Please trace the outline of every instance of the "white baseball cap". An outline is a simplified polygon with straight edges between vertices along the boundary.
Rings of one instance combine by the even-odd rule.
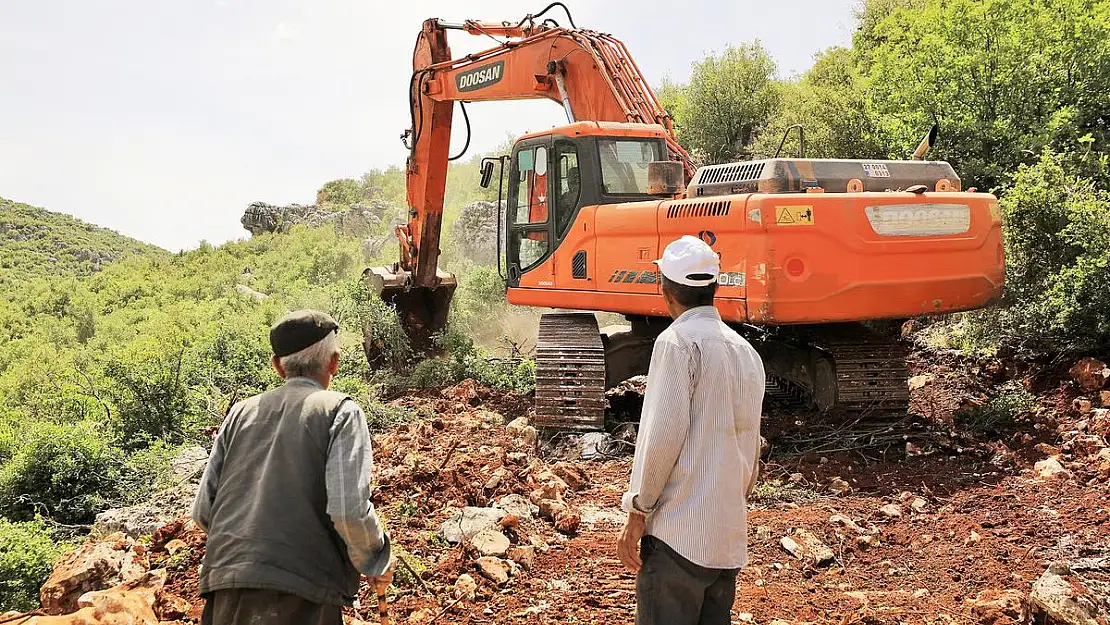
[[[654,261],[659,267],[662,274],[671,281],[683,285],[695,287],[707,286],[717,281],[720,268],[719,256],[709,245],[699,238],[690,235],[686,235],[668,244],[661,259]]]

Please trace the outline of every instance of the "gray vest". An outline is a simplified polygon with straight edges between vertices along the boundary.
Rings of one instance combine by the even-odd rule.
[[[227,447],[213,506],[205,558],[199,580],[200,593],[232,588],[268,589],[289,593],[318,604],[333,605],[351,604],[358,592],[359,574],[348,557],[346,546],[327,515],[326,464],[330,440],[329,430],[346,395],[303,384],[289,384],[238,403],[228,415],[220,435]]]

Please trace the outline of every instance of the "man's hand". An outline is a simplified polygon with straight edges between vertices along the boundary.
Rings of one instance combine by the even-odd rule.
[[[642,566],[642,562],[639,551],[640,541],[645,532],[646,519],[642,513],[630,512],[627,520],[618,542],[618,556],[623,565],[634,573],[638,573]]]
[[[386,570],[381,575],[375,576],[366,576],[370,585],[379,596],[385,594],[389,586],[393,580],[396,561],[395,557],[391,557]]]

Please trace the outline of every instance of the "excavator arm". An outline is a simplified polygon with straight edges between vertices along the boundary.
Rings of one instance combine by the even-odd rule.
[[[552,6],[517,23],[495,23],[470,20],[457,25],[433,18],[425,21],[416,43],[409,92],[412,127],[402,136],[410,150],[406,168],[407,182],[408,223],[395,229],[400,245],[400,261],[391,268],[371,268],[370,281],[386,300],[397,306],[410,337],[418,342],[444,327],[455,284],[453,276],[437,270],[454,103],[535,99],[548,99],[562,104],[569,121],[587,120],[657,124],[665,128],[672,159],[683,162],[688,181],[696,171],[689,154],[677,143],[672,122],[623,43],[609,35],[574,27],[565,28],[549,19],[537,24],[535,20]],[[446,35],[452,29],[500,41],[496,47],[460,58],[452,58]]]

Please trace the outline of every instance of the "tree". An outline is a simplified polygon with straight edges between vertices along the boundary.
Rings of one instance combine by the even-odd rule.
[[[320,205],[330,205],[347,206],[360,202],[366,198],[361,184],[356,180],[347,178],[329,181],[318,190],[316,202]]]
[[[855,39],[859,59],[882,130],[902,154],[909,152],[935,118],[941,123],[941,140],[934,155],[952,161],[968,186],[997,189],[1020,164],[1033,162],[1043,148],[1068,152],[1090,135],[1095,150],[1106,152],[1109,138],[1105,88],[1110,76],[1110,3],[1105,0],[879,0],[866,3],[866,21]]]
[[[739,160],[749,155],[756,139],[778,113],[781,106],[782,94],[775,80],[776,65],[762,45],[757,41],[736,47],[729,47],[719,56],[711,55],[693,64],[690,83],[677,95],[665,84],[664,92],[670,105],[674,107],[683,142],[706,164]]]
[[[805,156],[812,158],[843,158],[874,159],[887,157],[889,149],[880,129],[851,50],[843,48],[833,48],[818,54],[814,66],[799,79],[782,83],[783,102],[781,112],[757,141],[755,150],[759,156],[774,156],[787,129],[796,124],[803,125],[805,140]],[[783,146],[782,155],[793,156],[798,153],[798,133],[792,130]]]

